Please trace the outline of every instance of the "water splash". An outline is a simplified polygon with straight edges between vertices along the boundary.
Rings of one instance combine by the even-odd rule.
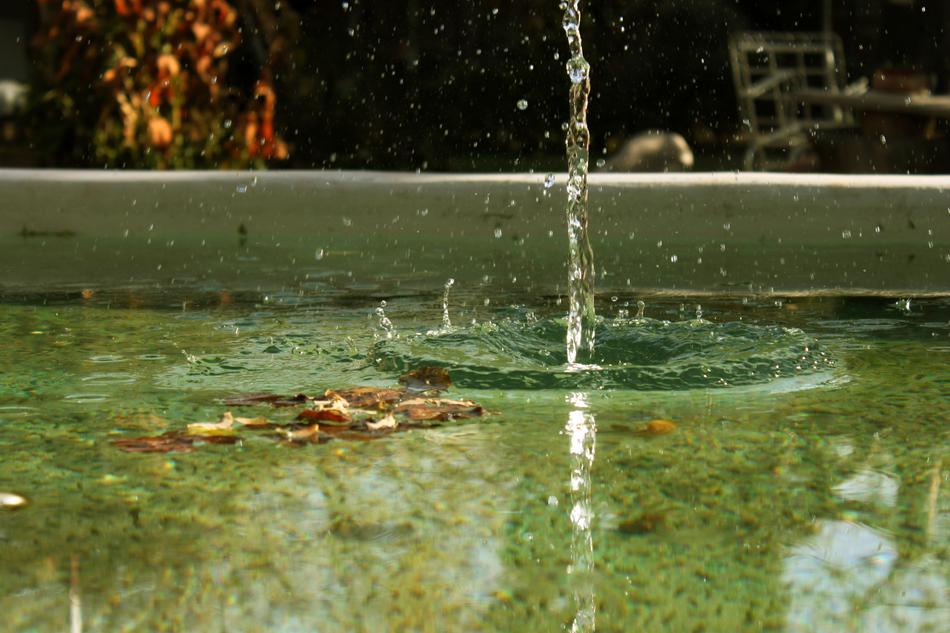
[[[593,414],[589,411],[586,393],[573,393],[567,398],[573,409],[569,414],[565,429],[570,441],[571,468],[570,485],[572,506],[570,516],[572,525],[571,562],[568,571],[573,591],[576,613],[570,629],[573,633],[590,633],[595,630],[596,600],[593,582],[594,563],[593,559],[591,470],[594,462],[596,447],[596,422]]]
[[[448,302],[450,290],[455,282],[454,278],[449,278],[444,287],[444,291],[442,299],[442,330],[445,332],[450,332],[452,327],[449,314]]]
[[[375,310],[375,314],[377,318],[377,327],[378,331],[375,336],[378,338],[380,334],[382,338],[389,340],[393,339],[395,336],[395,329],[393,324],[385,313],[386,301],[382,300],[379,305]]]
[[[584,58],[580,31],[581,15],[579,6],[580,0],[567,0],[560,3],[563,14],[562,24],[567,37],[570,53],[566,68],[570,83],[570,122],[567,129],[566,142],[568,165],[567,191],[568,197],[567,215],[569,246],[569,309],[567,335],[567,355],[569,364],[575,364],[579,348],[583,346],[589,353],[593,351],[595,336],[594,284],[595,274],[592,251],[588,237],[588,181],[590,134],[587,124],[587,110],[590,92],[590,65]]]

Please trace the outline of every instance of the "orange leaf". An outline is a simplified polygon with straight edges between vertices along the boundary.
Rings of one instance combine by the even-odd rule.
[[[330,409],[307,409],[301,412],[297,417],[298,420],[322,420],[334,422],[348,422],[352,419],[344,410],[328,408]]]

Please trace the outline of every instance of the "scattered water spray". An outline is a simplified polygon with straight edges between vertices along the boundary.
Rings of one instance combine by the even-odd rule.
[[[563,12],[562,25],[566,34],[571,55],[566,67],[570,82],[570,121],[567,127],[566,144],[568,163],[567,191],[568,197],[567,215],[569,246],[569,277],[568,281],[569,307],[567,335],[567,359],[569,364],[575,364],[579,347],[585,347],[589,353],[593,350],[595,337],[594,281],[595,275],[592,250],[588,238],[588,181],[590,134],[587,124],[587,110],[590,92],[590,66],[584,57],[580,30],[581,14],[579,6],[580,0],[565,0],[559,5]]]

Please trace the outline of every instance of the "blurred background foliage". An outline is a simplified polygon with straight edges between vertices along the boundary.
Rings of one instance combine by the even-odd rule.
[[[563,123],[567,117],[566,45],[556,0],[189,0],[39,0],[35,5],[31,90],[21,135],[34,153],[33,163],[62,166],[188,168],[262,166],[304,168],[479,170],[553,169],[563,163]],[[593,95],[590,114],[594,155],[608,154],[634,133],[650,129],[675,131],[686,137],[697,156],[697,167],[730,168],[743,148],[727,46],[729,33],[744,30],[820,30],[822,21],[822,0],[600,0],[583,3],[585,52],[592,65]],[[865,72],[876,62],[871,45],[882,25],[877,0],[835,0],[835,28],[845,37],[850,71]]]
[[[151,1],[147,0],[40,0],[40,26],[33,40],[35,76],[27,115],[34,142],[55,164],[155,168],[238,167],[287,158],[287,146],[275,132],[276,97],[271,83],[269,58],[264,57],[255,69],[233,64],[248,17],[240,19],[236,7],[226,0]]]

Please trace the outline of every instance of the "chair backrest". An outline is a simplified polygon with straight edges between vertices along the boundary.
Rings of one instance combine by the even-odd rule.
[[[796,101],[791,95],[794,91],[804,89],[821,89],[840,93],[846,85],[842,40],[836,34],[817,32],[742,32],[730,39],[730,55],[740,114],[743,124],[753,136],[753,140],[768,138],[779,139],[810,128],[837,127],[853,124],[853,115],[849,109],[836,106],[817,106]]]

